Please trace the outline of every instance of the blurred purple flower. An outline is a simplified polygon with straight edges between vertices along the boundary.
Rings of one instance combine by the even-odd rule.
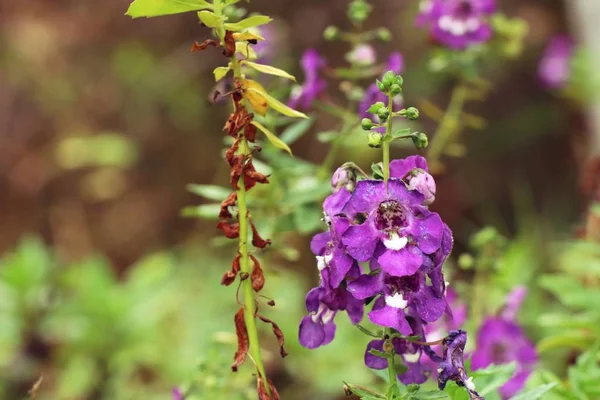
[[[366,66],[373,65],[376,61],[376,54],[375,50],[371,45],[367,44],[358,44],[347,56],[347,60],[351,63],[357,64],[362,66]]]
[[[493,32],[487,20],[488,16],[494,12],[496,8],[494,0],[425,0],[420,2],[420,12],[416,19],[417,25],[425,25],[430,27],[433,38],[440,43],[453,49],[463,50],[469,46],[486,42],[492,37]]]
[[[550,89],[558,89],[566,85],[570,77],[571,69],[570,65],[574,47],[572,42],[568,37],[560,35],[553,38],[548,44],[539,65],[538,74],[543,84]]]
[[[274,27],[270,24],[269,24],[254,28],[260,36],[266,40],[260,40],[253,47],[257,55],[257,61],[263,63],[270,64],[274,55],[276,54],[277,50],[274,41],[277,33]]]
[[[363,99],[359,103],[359,109],[358,111],[362,118],[366,118],[371,116],[366,110],[373,104],[377,102],[382,102],[387,105],[387,96],[381,92],[375,82],[366,89]],[[390,70],[397,74],[401,73],[403,69],[403,57],[399,52],[394,52],[389,55],[387,63],[386,71]],[[394,99],[394,105],[399,108],[402,104],[402,100],[399,96]]]
[[[172,399],[175,400],[184,400],[184,396],[182,392],[179,388],[173,388],[172,391]]]
[[[291,107],[297,109],[306,110],[310,108],[314,100],[319,97],[328,84],[319,76],[319,72],[326,64],[326,60],[319,55],[316,49],[309,49],[303,54],[301,62],[305,77],[303,85],[295,87],[290,97],[288,104]]]
[[[525,287],[516,287],[507,297],[506,306],[499,316],[486,318],[478,332],[476,346],[472,359],[472,366],[473,370],[484,368],[491,364],[499,365],[515,361],[517,366],[515,374],[499,391],[503,398],[507,399],[511,397],[524,387],[526,381],[538,360],[538,356],[534,345],[527,337],[514,318],[524,298],[526,291]]]

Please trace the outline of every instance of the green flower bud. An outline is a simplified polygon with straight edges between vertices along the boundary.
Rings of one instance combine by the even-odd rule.
[[[417,108],[413,107],[410,107],[405,110],[405,116],[410,120],[417,120],[419,117],[419,111]]]
[[[385,92],[385,87],[381,81],[377,80],[376,79],[376,84],[379,90],[383,92]]]
[[[471,255],[467,253],[464,253],[459,256],[458,261],[458,265],[463,269],[467,270],[473,268],[475,261],[472,255]]]
[[[401,86],[395,83],[390,86],[390,93],[394,96],[396,96],[402,93],[402,89]]]
[[[382,146],[383,140],[383,135],[377,132],[372,132],[368,134],[368,145],[373,148],[379,148]]]
[[[395,83],[396,83],[400,86],[402,87],[403,83],[403,79],[401,75],[396,75],[395,78]]]
[[[387,71],[384,75],[382,79],[382,83],[386,91],[390,88],[392,84],[396,83],[396,76],[394,72],[392,71]]]
[[[377,36],[381,41],[388,42],[391,40],[391,32],[386,28],[379,28],[377,31]]]
[[[426,134],[421,132],[420,133],[416,133],[412,138],[413,143],[417,149],[422,149],[428,146],[428,139]]]
[[[335,26],[329,26],[324,30],[323,34],[324,38],[329,41],[334,40],[338,38],[340,31],[338,30],[340,29]]]
[[[361,126],[363,130],[368,131],[372,128],[374,124],[373,123],[371,119],[367,118],[363,118],[361,121]]]
[[[356,23],[360,23],[366,20],[370,13],[372,8],[370,4],[369,4],[364,0],[353,0],[349,5],[348,12],[348,16],[350,20]]]
[[[377,114],[381,122],[385,122],[388,118],[390,113],[388,109],[383,107],[377,111]]]

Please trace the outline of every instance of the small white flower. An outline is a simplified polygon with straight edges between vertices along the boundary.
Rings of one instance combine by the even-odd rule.
[[[408,303],[403,297],[402,293],[396,293],[392,296],[386,296],[385,299],[385,303],[389,306],[398,309],[404,309],[406,308]]]
[[[407,237],[401,237],[395,232],[394,232],[390,234],[388,238],[383,240],[383,244],[384,244],[386,248],[393,250],[400,250],[406,246],[408,242],[408,241]]]

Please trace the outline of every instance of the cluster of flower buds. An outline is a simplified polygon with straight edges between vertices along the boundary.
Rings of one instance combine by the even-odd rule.
[[[315,254],[321,282],[306,295],[306,307],[309,313],[301,322],[299,332],[300,343],[307,348],[316,348],[332,341],[335,334],[334,318],[339,311],[346,311],[353,324],[357,324],[362,320],[365,308],[370,306],[367,316],[371,322],[385,329],[371,335],[377,338],[366,345],[365,362],[367,366],[377,369],[387,368],[390,354],[400,355],[405,367],[397,372],[402,383],[422,383],[429,377],[436,366],[460,361],[454,352],[450,360],[445,354],[437,355],[425,341],[428,324],[433,324],[451,313],[446,297],[446,285],[442,267],[451,250],[453,241],[451,231],[438,214],[427,209],[435,197],[435,183],[428,171],[426,160],[419,155],[390,162],[390,179],[386,182],[376,179],[357,180],[357,175],[347,163],[335,173],[332,181],[334,192],[324,202],[324,219],[328,231],[315,235],[310,247]],[[464,385],[473,385],[463,374],[458,378],[453,368],[439,378],[444,385],[448,379],[464,379]],[[381,84],[388,90],[396,82],[386,78]],[[433,360],[434,364],[424,358],[424,353]],[[363,271],[362,263],[368,264],[368,269]]]

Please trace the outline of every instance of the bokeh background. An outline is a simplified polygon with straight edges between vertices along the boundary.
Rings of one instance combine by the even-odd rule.
[[[181,218],[180,209],[202,201],[184,189],[189,182],[227,184],[227,169],[220,152],[224,145],[221,129],[229,107],[208,101],[213,87],[212,70],[223,61],[217,52],[189,53],[190,44],[207,36],[192,13],[152,19],[131,19],[124,16],[129,0],[105,2],[62,0],[0,1],[0,249],[5,277],[0,287],[0,399],[22,399],[40,377],[38,399],[167,399],[173,386],[201,379],[205,391],[217,390],[217,398],[239,398],[253,390],[249,367],[233,377],[228,366],[235,349],[233,319],[235,289],[219,286],[220,275],[228,268],[230,252],[215,245],[215,221]],[[462,139],[468,151],[463,157],[448,159],[446,174],[439,178],[435,207],[455,233],[455,256],[468,249],[470,235],[486,225],[493,225],[508,238],[524,238],[511,256],[522,271],[551,267],[553,260],[547,246],[554,240],[574,236],[586,201],[579,189],[590,132],[583,109],[544,88],[536,76],[541,53],[550,38],[560,33],[578,37],[577,22],[561,0],[499,0],[506,15],[523,18],[530,27],[521,58],[494,65],[487,79],[494,84],[487,101],[470,103],[468,111],[487,119],[485,130],[465,130]],[[312,353],[298,346],[296,326],[303,312],[303,295],[317,279],[308,236],[297,234],[282,238],[298,251],[290,260],[274,259],[265,293],[276,299],[277,307],[269,312],[287,333],[289,356],[283,365],[266,335],[267,367],[285,399],[333,399],[341,396],[340,380],[367,382],[373,376],[361,363],[365,340],[340,323],[338,341]],[[303,51],[314,46],[334,65],[341,63],[347,47],[321,39],[327,25],[346,26],[346,0],[254,0],[245,7],[274,17],[275,64],[302,77],[298,62]],[[425,98],[445,108],[451,87],[449,81],[434,77],[425,67],[430,46],[425,32],[414,27],[416,1],[376,0],[368,27],[388,26],[395,40],[376,46],[382,60],[389,51],[401,51],[405,58],[405,103],[418,105]],[[292,147],[296,157],[319,164],[329,149],[314,134],[332,128],[331,117],[314,112],[317,123]],[[339,154],[338,163],[351,159],[366,169],[380,154],[357,142]],[[433,132],[436,123],[423,117],[424,132]],[[330,98],[338,96],[332,82]],[[397,149],[395,157],[409,154]]]

